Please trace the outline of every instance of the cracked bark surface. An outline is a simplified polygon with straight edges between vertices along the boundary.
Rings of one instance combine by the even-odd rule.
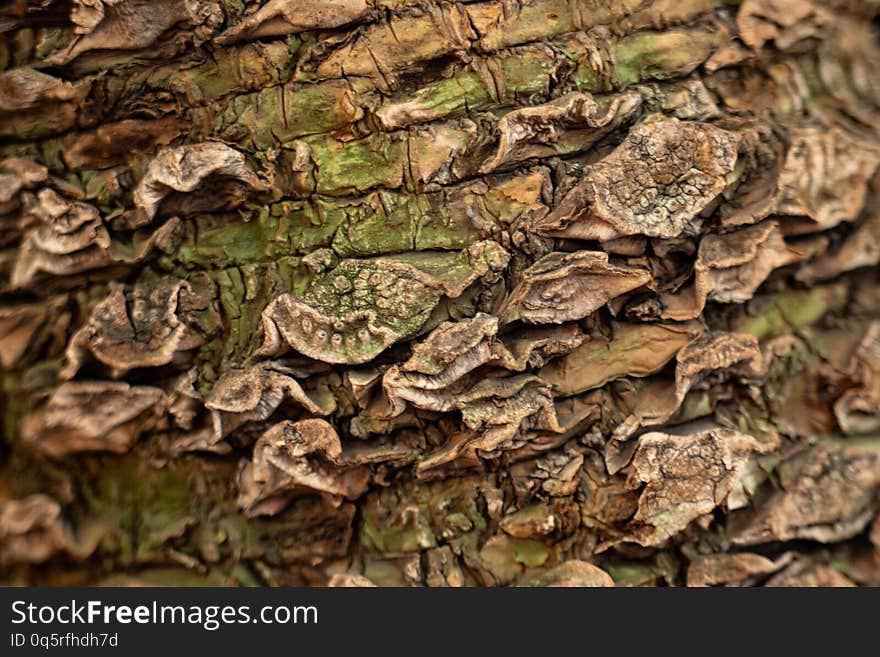
[[[332,0],[43,0],[0,2],[0,577],[3,584],[236,584],[342,586],[879,586],[880,572],[880,2],[802,0]]]

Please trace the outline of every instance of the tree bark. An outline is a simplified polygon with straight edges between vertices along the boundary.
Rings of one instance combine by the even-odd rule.
[[[495,586],[724,585],[819,586],[880,585],[880,48],[876,0],[483,0],[150,0],[35,0],[0,4],[0,459],[0,581],[9,584],[173,583],[180,584]]]

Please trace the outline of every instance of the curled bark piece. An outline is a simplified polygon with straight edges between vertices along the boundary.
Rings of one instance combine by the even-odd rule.
[[[115,265],[128,265],[141,261],[155,248],[164,248],[180,228],[180,219],[173,218],[166,222],[145,239],[137,236],[128,243],[113,242],[95,206],[79,201],[70,201],[46,186],[35,194],[26,191],[50,181],[47,168],[32,161],[20,158],[8,158],[0,161],[0,215],[22,207],[20,216],[16,222],[15,236],[20,239],[9,280],[11,289],[34,289],[45,283],[47,276],[60,277],[83,273]],[[56,179],[52,182],[63,189],[63,183]],[[7,237],[0,231],[0,241]]]
[[[215,42],[223,45],[246,39],[250,40],[266,37],[287,35],[309,30],[336,28],[362,19],[373,9],[372,3],[367,0],[330,0],[317,3],[310,0],[269,0],[265,4],[216,38]]]
[[[69,530],[63,522],[61,516],[61,508],[57,501],[44,494],[35,494],[19,500],[10,500],[0,504],[0,565],[7,566],[19,563],[42,563],[57,553],[66,549],[72,542]]]
[[[184,128],[183,122],[176,117],[164,117],[160,119],[150,120],[128,119],[102,125],[91,131],[75,134],[65,140],[64,159],[69,168],[76,169],[103,169],[124,164],[131,158],[142,153],[151,153],[173,141]]]
[[[723,303],[743,303],[749,300],[774,269],[804,260],[809,254],[787,245],[777,222],[770,221],[722,235],[710,234],[701,241],[695,268],[695,285],[675,295],[669,294],[660,295],[664,318],[682,321],[699,317],[707,300]]]
[[[596,131],[596,140],[604,133],[598,129],[614,124],[619,124],[634,113],[641,103],[641,95],[632,92],[618,96],[603,110],[589,93],[573,92],[545,104],[516,110],[503,116],[497,125],[500,137],[496,153],[479,168],[480,173],[490,173],[509,161],[519,161],[544,154],[542,147],[557,142],[562,131],[581,128]]]
[[[646,377],[659,371],[676,356],[678,352],[703,332],[702,325],[695,321],[679,324],[665,323],[647,324],[613,323],[611,340],[591,339],[564,357],[553,361],[541,369],[538,376],[553,387],[555,394],[564,396],[576,394],[600,387],[611,381],[625,376]]]
[[[202,395],[196,390],[195,384],[199,374],[195,367],[183,374],[172,384],[167,401],[168,412],[172,419],[174,425],[180,428],[188,430],[192,429],[195,421],[203,406],[204,400]]]
[[[268,429],[255,443],[252,461],[243,461],[238,469],[237,482],[239,492],[238,503],[247,516],[273,515],[282,510],[291,500],[300,495],[314,493],[325,494],[334,504],[346,499],[355,499],[366,491],[370,471],[365,467],[344,467],[337,464],[342,452],[339,438],[332,426],[323,420],[311,419],[296,422],[284,421]]]
[[[12,157],[0,160],[0,215],[6,214],[18,208],[20,204],[19,199],[22,191],[34,188],[48,179],[48,168],[29,159]]]
[[[758,554],[744,552],[733,554],[722,554],[700,555],[690,562],[687,572],[687,587],[701,587],[722,585],[731,586],[749,585],[757,577],[776,572],[790,561],[790,556],[784,556],[775,561]]]
[[[125,0],[74,0],[70,10],[70,20],[75,26],[74,30],[76,34],[87,34],[93,31],[97,26],[105,17],[108,8],[119,4]]]
[[[376,584],[366,577],[362,575],[350,573],[337,573],[332,576],[328,583],[328,587],[356,588],[369,587],[376,587]]]
[[[789,228],[786,232],[812,232],[833,227],[842,222],[855,220],[865,205],[869,181],[880,166],[880,149],[852,138],[840,128],[824,129],[806,128],[792,131],[791,143],[778,182],[778,199],[775,209],[775,214],[808,219],[805,225]]]
[[[754,437],[728,429],[716,428],[703,432],[680,436],[657,432],[648,433],[641,437],[632,462],[633,471],[628,484],[633,488],[645,484],[639,499],[632,532],[628,539],[645,546],[657,546],[684,529],[693,521],[722,504],[735,488],[751,454],[766,450]]]
[[[133,386],[120,382],[70,382],[61,385],[51,394],[44,408],[23,418],[20,429],[24,443],[53,457],[60,457],[74,452],[92,451],[127,452],[141,434],[154,428],[159,405],[165,396],[161,389],[145,386]]]
[[[739,126],[740,138],[737,180],[724,191],[720,211],[722,225],[734,227],[746,224],[759,223],[773,213],[778,199],[778,183],[785,159],[788,145],[772,124],[765,120],[754,120]]]
[[[848,390],[835,402],[834,413],[841,428],[847,433],[867,433],[880,429],[880,322],[872,322],[858,346],[850,364],[851,377],[858,384],[855,388]]]
[[[204,142],[164,149],[151,161],[144,176],[139,183],[133,193],[134,202],[143,215],[132,221],[132,227],[149,223],[159,212],[164,201],[173,204],[175,200],[181,207],[174,207],[179,212],[205,211],[213,209],[234,207],[242,202],[248,192],[267,190],[268,185],[248,168],[243,154],[230,147],[218,142]],[[199,194],[195,200],[191,199],[189,208],[183,199],[174,199],[174,192],[188,194],[213,182],[225,187],[225,194],[218,194],[218,189],[203,189],[204,194]]]
[[[805,38],[818,36],[833,17],[821,7],[808,0],[746,0],[740,7],[736,20],[740,38],[747,45],[757,51],[763,49],[768,42],[773,42],[779,49],[784,51]]]
[[[767,587],[808,587],[813,588],[820,587],[824,588],[829,587],[843,588],[856,587],[855,583],[847,577],[833,568],[822,564],[812,563],[810,559],[803,559],[794,563],[783,571],[769,579],[765,585]]]
[[[803,258],[802,254],[788,246],[783,239],[777,222],[766,223],[724,235],[709,235],[701,241],[697,262],[695,266],[698,295],[723,303],[743,303],[749,300],[774,269],[796,262]]]
[[[500,359],[498,364],[512,371],[521,371],[528,368],[541,367],[554,358],[567,354],[582,344],[587,337],[578,329],[576,322],[554,326],[525,326],[510,335],[503,336],[503,341],[509,355],[503,355]]]
[[[78,201],[69,202],[51,189],[42,189],[32,203],[26,200],[25,221],[32,224],[20,246],[10,280],[12,288],[23,288],[29,286],[42,271],[57,276],[78,273],[106,266],[113,261],[109,253],[110,237],[95,207]]]
[[[570,350],[582,342],[585,337],[572,326],[528,331],[512,342],[513,351],[497,338],[498,318],[479,312],[475,317],[455,322],[445,322],[432,331],[425,340],[415,346],[411,357],[404,363],[390,367],[383,377],[382,384],[389,407],[383,410],[382,417],[396,417],[405,411],[407,401],[417,408],[443,412],[456,408],[461,394],[470,388],[473,383],[472,373],[485,364],[519,372],[534,363],[542,363],[545,357]]]
[[[797,279],[809,284],[834,278],[840,274],[863,267],[870,267],[880,264],[880,211],[866,218],[856,229],[841,245],[832,251],[823,254],[803,266],[796,275]]]
[[[359,408],[366,408],[373,392],[380,383],[383,375],[382,371],[379,367],[368,366],[356,369],[352,368],[346,372],[345,379]]]
[[[609,574],[593,564],[579,560],[568,560],[561,564],[537,574],[530,575],[520,578],[515,586],[524,587],[614,587],[615,583]]]
[[[688,391],[696,387],[716,373],[746,381],[758,380],[765,375],[767,370],[765,360],[757,340],[753,335],[722,332],[709,332],[696,339],[680,351],[677,356],[676,379],[676,397],[680,402]]]
[[[80,368],[88,355],[109,366],[119,375],[137,367],[155,367],[171,363],[177,355],[198,347],[204,340],[179,317],[181,300],[192,290],[186,281],[171,281],[158,286],[136,285],[130,289],[118,284],[113,286],[108,296],[95,307],[87,323],[72,336],[66,351],[66,363],[60,375],[70,379]]]
[[[659,425],[669,420],[680,407],[689,391],[714,382],[733,379],[749,383],[758,381],[767,374],[767,365],[757,339],[753,335],[722,332],[708,332],[695,339],[679,351],[676,357],[675,385],[673,391],[665,386],[660,397],[649,395],[645,407],[637,407],[629,417],[614,430],[613,437],[615,442],[626,440],[640,427]],[[608,467],[615,473],[623,464],[618,463]]]
[[[30,68],[22,67],[0,72],[0,136],[15,137],[40,136],[66,130],[76,125],[78,107],[88,93],[92,83],[89,78],[74,82],[69,82]]]
[[[326,276],[313,284],[301,299],[288,294],[281,295],[266,308],[263,314],[264,343],[257,355],[273,355],[283,352],[282,341],[300,353],[324,362],[356,364],[369,361],[395,342],[413,335],[425,322],[443,295],[443,287],[438,280],[413,266],[384,259],[370,260],[344,260]]]
[[[46,104],[62,105],[67,102],[78,102],[84,98],[89,87],[81,82],[74,84],[33,69],[25,67],[11,69],[0,74],[0,112],[17,112],[27,110],[32,110]]]
[[[65,65],[85,53],[97,50],[141,50],[153,45],[162,34],[173,27],[180,26],[192,30],[194,39],[201,42],[223,22],[223,14],[218,3],[203,0],[110,0],[102,2],[77,2],[71,12],[71,18],[78,26],[76,32],[80,35],[66,47],[44,60],[51,65]]]
[[[145,240],[119,244],[111,241],[108,233],[95,208],[85,203],[74,202],[64,214],[56,217],[45,216],[42,223],[32,226],[25,236],[18,250],[10,281],[11,289],[35,289],[53,279],[61,280],[65,276],[93,272],[116,266],[129,266],[142,261],[152,252],[166,246],[180,230],[180,220],[174,216],[158,228]]]
[[[593,251],[581,251],[574,253],[550,253],[523,272],[523,280],[511,293],[500,314],[503,324],[518,320],[535,324],[557,323],[580,319],[589,315],[616,297],[650,283],[653,277],[647,268],[611,264],[606,253]]]
[[[628,235],[642,235],[670,238],[685,232],[694,232],[698,214],[726,188],[737,160],[738,135],[707,123],[682,121],[653,115],[630,131],[623,143],[606,158],[587,168],[581,181],[569,192],[556,209],[537,222],[535,229],[541,235],[604,241]]]
[[[880,107],[880,87],[873,81],[875,72],[880,68],[880,49],[875,30],[871,25],[857,20],[845,19],[836,21],[833,26],[833,33],[821,42],[817,56],[818,73],[825,91],[833,97],[849,115],[855,117],[866,126],[875,125]]]
[[[391,406],[390,416],[396,416],[403,412],[407,401],[419,408],[437,411],[447,411],[455,407],[456,395],[464,389],[468,382],[466,375],[490,361],[498,358],[505,350],[502,344],[495,339],[498,327],[498,318],[481,313],[473,318],[455,322],[445,322],[432,331],[427,338],[415,346],[411,357],[404,364],[392,366],[383,376],[382,384]]]
[[[479,458],[497,458],[502,452],[520,447],[527,442],[529,432],[534,431],[561,433],[565,430],[559,424],[549,387],[533,375],[522,374],[517,376],[483,380],[456,396],[455,407],[461,410],[465,430],[451,435],[444,445],[427,456],[418,463],[417,470],[421,473],[441,466],[461,458],[471,464]]]
[[[537,377],[526,374],[510,377],[483,380],[458,397],[456,405],[461,411],[464,425],[479,435],[467,446],[483,457],[495,457],[502,451],[516,446],[516,439],[526,431],[535,430],[561,433],[563,429],[559,426],[550,388]]]
[[[871,521],[877,509],[876,491],[880,483],[880,452],[872,444],[821,443],[797,455],[777,468],[780,489],[753,511],[746,511],[744,517],[732,519],[733,526],[729,530],[730,539],[737,545],[752,545],[776,541],[804,539],[827,543],[841,541],[860,533]]]
[[[215,439],[220,440],[246,422],[266,420],[287,399],[299,404],[310,413],[318,415],[328,415],[336,409],[335,400],[331,397],[323,399],[316,395],[310,397],[295,379],[292,371],[279,362],[263,362],[245,369],[234,368],[225,372],[215,384],[205,401],[205,406],[213,412]]]

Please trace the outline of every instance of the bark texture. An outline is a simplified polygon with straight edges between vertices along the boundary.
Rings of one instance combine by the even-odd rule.
[[[56,584],[111,583],[490,586],[733,585],[880,585],[880,50],[877,0],[61,0],[28,0],[0,4],[0,579],[6,583]]]

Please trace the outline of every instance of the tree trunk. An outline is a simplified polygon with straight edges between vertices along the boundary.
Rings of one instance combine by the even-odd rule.
[[[880,54],[877,0],[327,0],[29,0],[0,4],[0,436],[0,581],[35,584],[130,583],[312,585],[880,585]]]

